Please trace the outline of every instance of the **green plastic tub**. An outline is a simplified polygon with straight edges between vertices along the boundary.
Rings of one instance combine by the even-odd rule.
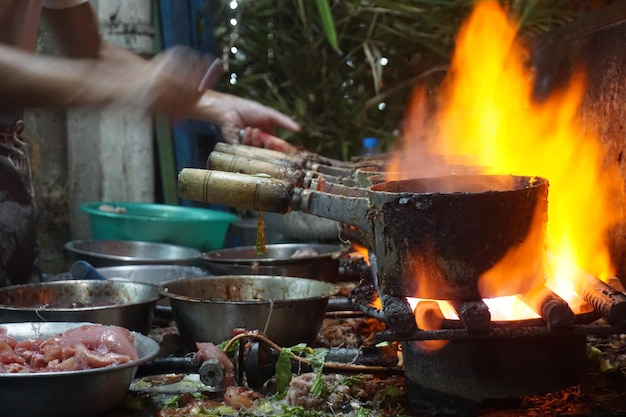
[[[126,240],[167,243],[194,248],[203,252],[221,249],[230,224],[240,219],[237,215],[223,211],[203,208],[147,203],[121,202],[90,202],[80,205],[80,209],[89,215],[92,239],[97,240]]]

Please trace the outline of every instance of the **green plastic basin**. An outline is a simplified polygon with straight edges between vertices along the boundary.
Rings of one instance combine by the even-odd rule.
[[[90,202],[80,205],[80,209],[89,215],[92,240],[128,240],[167,243],[194,248],[201,251],[208,251],[221,249],[230,224],[240,219],[237,215],[223,211],[210,209],[151,203],[119,202]]]

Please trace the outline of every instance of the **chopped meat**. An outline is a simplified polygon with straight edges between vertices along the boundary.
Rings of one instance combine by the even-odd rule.
[[[98,368],[125,363],[138,359],[138,355],[134,345],[134,336],[130,331],[121,327],[95,324],[93,325],[84,325],[46,339],[40,338],[31,338],[17,341],[6,335],[6,330],[0,330],[0,372],[16,373],[21,372],[56,372]]]
[[[91,350],[83,345],[78,345],[75,351],[73,358],[74,362],[73,362],[75,369],[84,369],[99,368],[128,362],[129,355],[120,354],[110,351],[106,352],[106,354],[101,354],[99,351]]]
[[[286,398],[288,404],[296,406],[301,406],[307,409],[321,409],[325,404],[325,399],[320,396],[315,395],[310,392],[314,381],[317,376],[313,373],[306,373],[292,378],[287,391]]]
[[[0,363],[4,364],[17,363],[21,364],[25,363],[25,360],[15,353],[11,345],[4,340],[0,340]]]
[[[105,353],[109,352],[127,356],[132,360],[138,359],[137,353],[134,344],[134,336],[128,329],[116,326],[94,325],[84,325],[67,331],[60,336],[64,345],[69,346],[76,346],[81,344],[91,350]]]
[[[230,386],[226,388],[224,395],[224,400],[225,404],[234,408],[235,409],[244,409],[252,407],[254,403],[251,397],[255,395],[254,391],[247,390],[243,387]]]

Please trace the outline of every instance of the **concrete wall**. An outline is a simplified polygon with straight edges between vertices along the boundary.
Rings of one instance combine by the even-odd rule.
[[[88,217],[77,208],[83,202],[101,200],[113,200],[150,202],[154,200],[154,154],[152,117],[132,109],[105,108],[92,110],[28,110],[25,117],[27,129],[26,134],[30,139],[34,181],[37,201],[40,211],[38,238],[40,253],[40,269],[47,274],[65,271],[67,266],[63,246],[69,240],[90,238]],[[147,56],[152,54],[154,42],[152,0],[92,0],[91,3],[98,16],[102,35],[109,42]],[[39,37],[38,52],[46,54],[55,54],[56,50],[43,30]]]

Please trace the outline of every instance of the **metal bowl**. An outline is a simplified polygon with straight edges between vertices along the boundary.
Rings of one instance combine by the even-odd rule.
[[[204,269],[199,267],[179,265],[125,265],[121,266],[100,267],[96,269],[99,274],[108,279],[118,278],[130,281],[147,283],[157,285],[163,282],[175,279],[207,276],[208,272]],[[48,277],[48,281],[70,280],[72,278],[69,272],[66,272]]]
[[[207,342],[220,343],[233,337],[233,329],[259,330],[275,342],[283,346],[292,346],[301,342],[309,343],[315,339],[321,327],[330,295],[337,292],[334,284],[304,278],[254,275],[220,276],[174,280],[161,284],[161,294],[168,297],[180,335],[189,347],[193,348],[196,342]]]
[[[202,262],[201,257],[202,253],[194,248],[162,243],[118,240],[80,240],[67,242],[64,247],[70,257],[70,261],[83,260],[88,262],[95,267],[147,264],[164,264],[197,266]]]
[[[135,332],[135,345],[139,358],[126,364],[96,369],[73,371],[42,373],[0,373],[0,404],[2,404],[2,415],[14,416],[81,417],[90,417],[101,416],[115,407],[125,396],[139,366],[155,357],[159,350],[158,342]],[[1,324],[8,334],[19,339],[38,337],[47,338],[87,323],[57,322],[19,323]]]
[[[160,297],[158,286],[140,282],[118,281],[70,280],[11,286],[0,289],[0,323],[53,321],[60,322],[77,322],[81,321],[120,326],[146,334],[149,332],[154,315],[154,308]]]
[[[256,246],[232,248],[209,252],[204,254],[205,267],[214,275],[268,275],[292,277],[299,277],[331,282],[336,281],[339,270],[339,256],[346,246],[334,244],[319,244],[295,243],[293,244],[281,244],[267,245],[265,255],[258,255]]]
[[[96,268],[96,270],[99,274],[108,279],[120,279],[157,285],[163,282],[181,278],[202,277],[210,274],[204,269],[199,267],[179,265],[124,265],[122,266],[116,266]],[[169,300],[163,296],[157,303],[155,310],[155,316],[161,315],[167,318],[171,318],[171,309],[169,309]],[[47,281],[71,280],[73,278],[69,272],[68,272],[47,277]]]

